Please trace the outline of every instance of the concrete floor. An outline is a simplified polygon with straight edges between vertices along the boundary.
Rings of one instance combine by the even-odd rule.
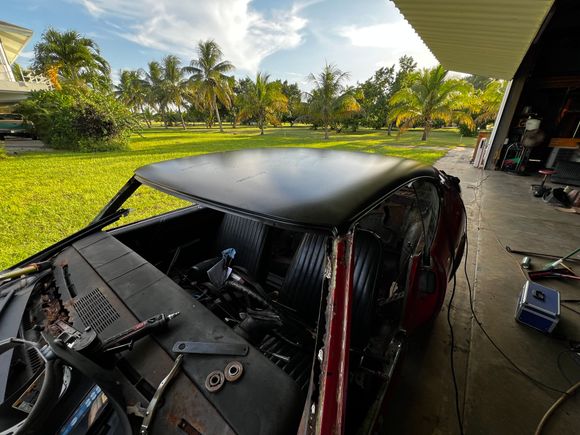
[[[499,172],[477,170],[468,164],[472,149],[456,148],[435,165],[462,180],[463,196],[468,211],[469,251],[467,269],[473,287],[475,311],[489,334],[504,352],[529,375],[554,388],[564,391],[571,385],[558,370],[557,361],[559,354],[566,350],[565,343],[514,322],[514,314],[517,298],[525,280],[518,265],[522,256],[509,254],[504,250],[505,244],[515,249],[558,254],[565,254],[580,246],[580,215],[559,212],[531,195],[530,184],[539,182],[533,177],[521,177]],[[540,418],[561,394],[535,385],[515,370],[489,342],[471,316],[468,290],[462,264],[457,276],[457,289],[451,312],[456,346],[454,354],[460,397],[460,407],[466,434],[533,434]],[[390,434],[459,434],[450,366],[450,331],[447,321],[447,304],[451,292],[449,288],[445,305],[431,330],[414,337],[410,343],[400,378],[386,420]],[[544,434],[580,434],[580,393],[566,401],[552,417],[545,428]],[[569,304],[570,309],[562,307],[560,324],[556,332],[580,341],[580,304]],[[542,284],[558,289],[563,299],[580,299],[580,282],[546,281]],[[580,368],[566,352],[561,358],[562,369],[571,382],[580,381]],[[533,265],[541,266],[549,260],[533,259]],[[575,266],[576,271],[580,274],[580,266]]]

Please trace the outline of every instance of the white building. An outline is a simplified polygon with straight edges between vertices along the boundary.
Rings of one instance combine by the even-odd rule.
[[[15,62],[20,53],[31,38],[33,33],[31,30],[14,25],[6,22],[0,21],[0,104],[14,103],[26,98],[31,91],[36,90],[48,89],[51,85],[46,78],[27,74],[22,77],[15,77],[12,71],[11,65]]]

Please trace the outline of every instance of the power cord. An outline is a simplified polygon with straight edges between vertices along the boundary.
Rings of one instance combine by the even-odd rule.
[[[575,394],[580,387],[580,382],[573,385],[565,391],[551,386],[531,376],[518,366],[499,346],[489,334],[476,314],[474,307],[474,298],[473,291],[467,268],[467,264],[469,249],[469,243],[467,235],[467,211],[464,203],[463,205],[465,220],[465,241],[464,264],[464,273],[468,288],[470,309],[472,317],[484,335],[490,343],[511,366],[523,377],[538,387],[562,394],[557,401],[549,408],[540,421],[534,435],[539,435],[548,419],[554,412],[566,399]],[[458,387],[455,369],[453,352],[455,347],[453,327],[450,318],[450,311],[456,290],[456,271],[453,276],[453,287],[451,296],[448,305],[447,321],[450,328],[451,342],[451,353],[450,360],[455,396],[455,404],[458,423],[461,435],[464,434],[463,422],[460,411]],[[557,362],[559,370],[567,381],[570,381],[561,368],[561,356],[566,352],[571,352],[576,353],[576,350],[568,350],[559,354]],[[477,192],[490,175],[488,175],[479,182],[474,188],[474,197],[473,204],[477,199]],[[575,303],[579,300],[566,300],[567,303]],[[567,308],[578,313],[580,313],[570,307],[563,305]]]
[[[557,359],[557,363],[558,369],[563,378],[567,381],[568,385],[572,385],[574,383],[568,376],[565,372],[562,365],[562,357],[565,355],[571,356],[572,361],[577,364],[579,364],[578,361],[575,356],[577,355],[578,351],[579,350],[562,350],[558,355]]]
[[[557,392],[561,394],[566,394],[562,389],[552,387],[533,377],[527,373],[522,369],[504,352],[489,334],[477,316],[474,308],[473,299],[473,292],[467,269],[467,261],[469,249],[469,243],[466,235],[465,261],[464,264],[464,271],[469,293],[470,310],[473,318],[484,335],[492,345],[502,356],[518,373],[531,382],[538,386],[551,391]]]
[[[580,389],[580,381],[579,381],[562,394],[558,399],[548,410],[543,416],[535,431],[535,435],[540,435],[546,423],[550,417],[559,406],[567,399],[576,393],[576,390]]]
[[[450,364],[451,370],[454,389],[456,414],[458,422],[460,434],[464,435],[464,430],[462,418],[460,408],[459,402],[460,402],[458,385],[455,367],[454,358],[455,341],[454,332],[451,320],[451,309],[452,303],[454,299],[456,291],[456,271],[453,275],[453,286],[451,295],[448,303],[447,312],[447,322],[449,326],[450,332]]]

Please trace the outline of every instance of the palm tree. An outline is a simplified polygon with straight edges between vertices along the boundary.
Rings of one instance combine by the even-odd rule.
[[[185,123],[181,109],[183,105],[185,97],[189,90],[189,84],[188,80],[184,79],[184,71],[181,67],[181,61],[176,55],[169,55],[164,58],[162,63],[163,79],[161,86],[166,105],[172,104],[176,106],[180,117],[183,129],[187,129]]]
[[[195,100],[201,110],[207,110],[211,113],[215,112],[219,125],[220,131],[223,132],[223,127],[218,108],[218,101],[227,108],[231,106],[232,95],[232,91],[230,87],[230,81],[226,73],[232,71],[234,68],[233,64],[226,60],[223,60],[223,54],[218,44],[213,40],[199,41],[197,48],[198,58],[191,61],[190,66],[183,69],[192,75],[190,79],[193,84],[193,91],[196,97]]]
[[[469,129],[471,134],[475,133],[477,128],[485,128],[486,124],[495,120],[499,110],[506,86],[506,82],[499,80],[488,79],[484,83],[482,78],[479,85],[468,84],[468,89],[460,95],[459,99],[460,105],[466,109],[469,113],[475,124]],[[468,77],[467,83],[471,83]],[[481,76],[471,76],[479,78]]]
[[[329,127],[336,122],[338,118],[352,115],[360,110],[360,106],[353,95],[343,84],[349,77],[348,73],[342,71],[332,64],[326,64],[321,73],[315,75],[311,73],[307,78],[314,86],[313,91],[308,94],[311,117],[318,119],[324,130],[324,138],[328,140],[329,134]]]
[[[148,63],[148,69],[141,72],[145,78],[145,83],[146,101],[147,105],[153,108],[162,118],[165,126],[167,127],[168,125],[165,115],[166,109],[165,100],[163,90],[163,69],[160,63],[156,61],[152,61]]]
[[[470,127],[473,126],[473,121],[468,113],[462,109],[461,95],[466,89],[466,82],[461,80],[447,79],[448,71],[440,65],[431,69],[424,69],[409,76],[408,84],[394,94],[390,100],[392,106],[390,118],[395,120],[401,132],[410,127],[417,125],[424,127],[422,141],[426,141],[435,120],[440,120],[446,122],[456,120]]]
[[[486,124],[496,119],[506,88],[506,82],[499,80],[492,80],[486,84],[484,88],[478,92],[478,110],[474,120],[477,125]]]
[[[94,87],[110,87],[110,67],[108,63],[101,55],[98,45],[92,39],[84,37],[74,30],[61,32],[49,27],[42,35],[40,41],[34,46],[34,54],[33,69],[39,73],[46,73],[51,69],[56,69],[61,80],[71,82],[75,84],[83,83],[92,85]]]
[[[148,127],[152,127],[148,117],[144,110],[144,106],[146,105],[147,97],[146,81],[142,77],[142,70],[123,70],[120,74],[120,79],[118,84],[114,86],[114,92],[118,100],[122,102],[130,108],[133,112],[142,114]]]
[[[282,92],[280,82],[269,82],[269,74],[257,73],[255,82],[253,82],[248,92],[241,95],[241,107],[239,116],[241,120],[253,118],[256,120],[262,136],[264,132],[265,123],[280,124],[279,116],[288,110],[288,99]]]

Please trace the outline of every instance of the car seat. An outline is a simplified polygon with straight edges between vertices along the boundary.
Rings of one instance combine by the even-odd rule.
[[[221,223],[216,240],[216,251],[220,252],[225,249],[232,248],[236,249],[236,254],[233,264],[244,269],[250,276],[257,279],[261,278],[262,272],[262,259],[267,244],[268,234],[268,227],[263,223],[249,219],[230,214],[225,214]]]

